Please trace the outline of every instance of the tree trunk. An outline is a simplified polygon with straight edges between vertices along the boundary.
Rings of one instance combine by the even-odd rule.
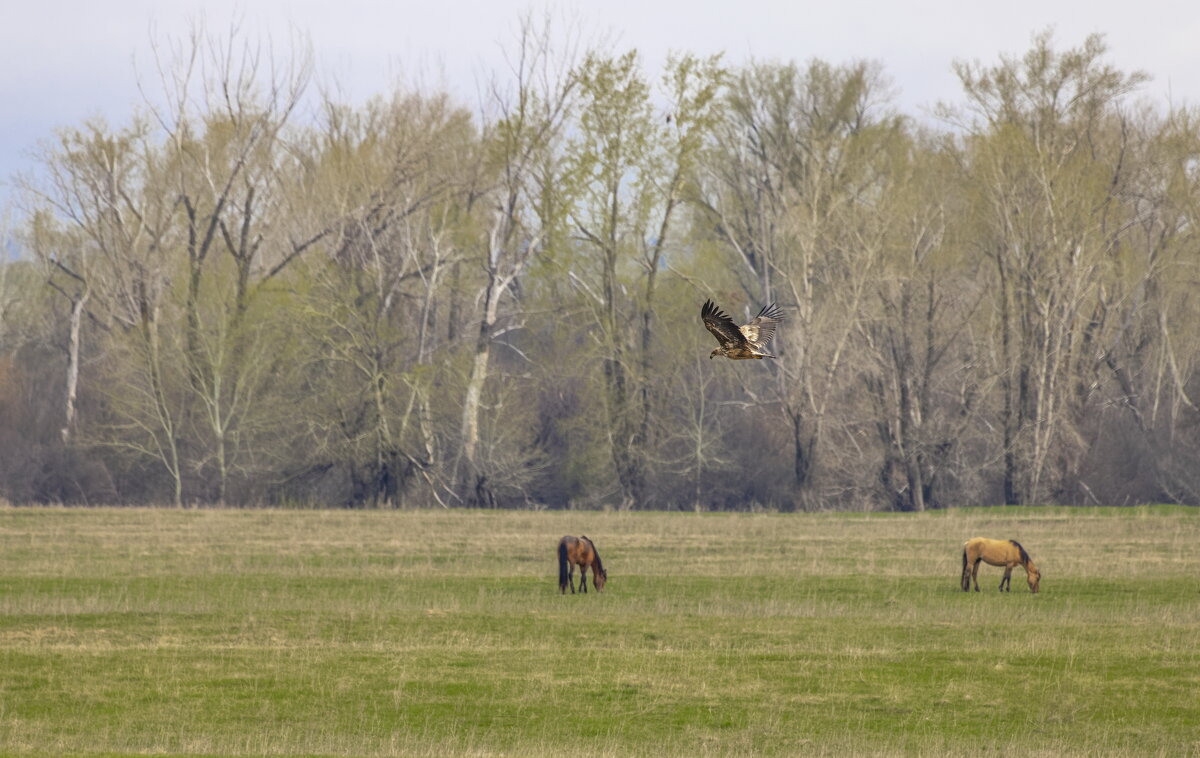
[[[80,296],[72,300],[69,327],[68,352],[64,422],[61,432],[62,441],[67,445],[74,431],[79,370],[82,318],[84,307],[89,297],[89,291],[85,289]]]
[[[481,474],[478,457],[479,435],[479,419],[482,395],[489,372],[490,350],[495,325],[498,315],[500,297],[520,271],[524,262],[524,256],[517,256],[507,276],[501,276],[499,267],[512,224],[511,218],[501,214],[497,218],[489,238],[487,268],[488,280],[484,292],[483,313],[479,326],[471,372],[464,397],[461,430],[462,457],[466,459],[466,466],[457,475],[459,491],[475,505],[494,504],[495,499],[487,484],[487,478]]]
[[[793,408],[789,407],[785,409],[792,427],[794,447],[793,464],[793,474],[797,491],[803,491],[807,486],[812,469],[812,461],[811,457],[812,443],[811,435],[806,433],[803,414]]]
[[[462,454],[466,462],[465,470],[461,472],[460,483],[466,486],[459,489],[465,494],[471,492],[476,488],[469,483],[478,473],[479,416],[482,393],[488,374],[490,354],[490,340],[491,324],[486,314],[480,324],[480,333],[476,344],[475,353],[463,403],[463,412],[461,430]]]

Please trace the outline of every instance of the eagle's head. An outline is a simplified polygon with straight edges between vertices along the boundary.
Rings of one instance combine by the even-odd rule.
[[[710,353],[710,360],[715,357],[723,354],[723,349],[719,347],[715,349]]]

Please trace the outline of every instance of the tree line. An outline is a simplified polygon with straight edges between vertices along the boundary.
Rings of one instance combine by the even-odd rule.
[[[1064,51],[1041,33],[1023,56],[955,65],[962,97],[922,122],[897,110],[882,66],[871,62],[747,62],[679,53],[653,78],[635,53],[583,48],[572,34],[528,21],[475,107],[442,92],[396,90],[355,106],[315,91],[311,53],[279,59],[243,39],[193,35],[157,66],[161,88],[118,127],[90,120],[47,141],[10,230],[18,255],[0,266],[0,495],[12,502],[697,509],[923,509],[984,504],[1200,502],[1200,123],[1193,107],[1147,102],[1138,92],[1146,76],[1113,68],[1100,35]],[[776,301],[786,312],[769,361],[713,360],[698,308],[709,297],[739,320]]]

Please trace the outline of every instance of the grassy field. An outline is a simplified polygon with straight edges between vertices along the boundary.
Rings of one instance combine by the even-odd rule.
[[[703,755],[1200,755],[1200,511],[1176,508],[1131,509],[991,509],[914,515],[453,512],[346,512],[0,509],[0,754],[684,756]],[[1031,595],[1018,568],[1010,595],[996,592],[1001,570],[982,567],[980,594],[959,591],[961,543],[977,535],[1019,539],[1043,568],[1041,594]],[[606,593],[561,597],[552,553],[561,534],[592,536],[610,572]]]

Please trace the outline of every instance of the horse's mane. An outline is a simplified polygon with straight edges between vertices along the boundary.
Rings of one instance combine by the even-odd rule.
[[[1031,560],[1028,554],[1021,544],[1014,540],[1009,540],[1011,544],[1017,548],[1019,552],[1020,558],[1023,564],[1027,563]]]
[[[581,539],[586,540],[591,547],[595,558],[596,569],[603,572],[604,570],[600,555],[593,542],[590,538],[585,535],[581,535]]]

